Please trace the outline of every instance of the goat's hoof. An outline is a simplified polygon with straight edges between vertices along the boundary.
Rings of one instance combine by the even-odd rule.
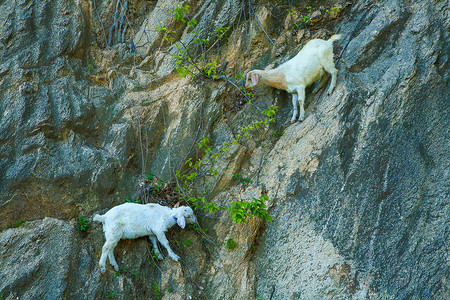
[[[174,255],[169,256],[173,259],[171,260],[178,261],[179,261],[180,256],[179,258],[179,256],[174,254]]]
[[[297,122],[297,120],[291,120],[290,123],[293,124]]]
[[[104,274],[106,271],[106,267],[104,266],[99,266],[100,268],[101,273]]]

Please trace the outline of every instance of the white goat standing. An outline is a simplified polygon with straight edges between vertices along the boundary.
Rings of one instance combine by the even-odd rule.
[[[154,250],[160,260],[164,257],[158,249],[157,240],[167,249],[169,255],[174,261],[178,261],[179,257],[173,252],[164,233],[176,223],[183,229],[187,223],[196,223],[196,218],[191,208],[186,206],[181,206],[176,208],[172,208],[153,203],[144,205],[132,203],[125,203],[112,208],[106,214],[102,215],[96,214],[92,220],[103,223],[106,241],[103,247],[99,265],[103,274],[106,270],[106,257],[108,257],[111,264],[116,270],[120,270],[114,256],[113,251],[120,239],[132,239],[148,235],[154,247]]]
[[[333,59],[333,42],[340,39],[342,35],[338,34],[332,36],[329,40],[315,39],[308,42],[295,57],[272,70],[253,70],[248,72],[245,87],[247,89],[253,89],[259,86],[267,85],[279,89],[285,90],[292,95],[292,102],[294,110],[291,123],[296,122],[298,114],[298,107],[300,99],[300,121],[304,121],[304,111],[305,91],[306,87],[318,80],[322,79],[313,91],[315,93],[325,84],[328,74],[324,75],[324,70],[332,76],[331,84],[328,90],[328,95],[331,94],[335,86],[337,78],[337,70],[335,67]]]

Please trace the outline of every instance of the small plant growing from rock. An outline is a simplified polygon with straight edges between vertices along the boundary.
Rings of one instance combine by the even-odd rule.
[[[146,176],[146,177],[145,183],[149,183],[152,182],[154,177],[153,176],[153,172],[150,171]]]
[[[234,250],[237,246],[237,244],[232,238],[228,238],[230,239],[225,240],[225,244],[226,248],[230,250]]]
[[[83,215],[80,215],[78,219],[78,228],[81,232],[85,232],[90,225],[87,220],[87,219],[84,218]]]
[[[183,244],[183,247],[187,248],[188,247],[193,243],[189,238],[188,240],[184,241],[183,240],[182,246]]]
[[[88,71],[89,72],[93,72],[95,68],[94,69],[94,65],[93,62],[88,59],[86,62],[86,67]]]
[[[153,293],[154,299],[155,299],[159,300],[160,298],[160,290],[158,284],[156,280],[154,280],[153,283]]]
[[[130,203],[138,203],[139,205],[140,201],[141,200],[135,199],[131,199],[131,200],[127,198],[126,197],[125,202]]]
[[[8,228],[17,228],[21,226],[26,220],[22,218],[20,219],[16,222],[16,223],[8,225]]]
[[[248,185],[252,183],[251,179],[246,177],[243,177],[242,174],[238,173],[237,172],[234,176],[234,179],[237,180],[236,185],[241,185],[241,186],[244,190]]]
[[[119,277],[119,275],[124,274],[128,273],[127,272],[126,268],[120,268],[119,270],[115,272],[115,277]]]
[[[279,130],[281,131],[275,131],[273,134],[273,136],[277,138],[282,136],[284,134],[284,130]]]

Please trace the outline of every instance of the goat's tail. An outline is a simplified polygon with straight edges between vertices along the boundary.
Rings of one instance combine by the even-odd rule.
[[[105,218],[104,216],[96,214],[93,218],[93,221],[99,222],[103,222]]]
[[[342,35],[343,34],[336,34],[332,36],[331,37],[328,41],[331,42],[333,42],[337,40],[341,39]]]

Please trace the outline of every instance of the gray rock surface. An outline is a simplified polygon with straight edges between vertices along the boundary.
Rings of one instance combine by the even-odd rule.
[[[21,299],[41,298],[42,299],[54,299],[61,298],[67,288],[67,282],[69,271],[69,265],[72,258],[71,254],[75,245],[74,231],[73,228],[63,221],[47,218],[43,219],[45,220],[30,222],[17,229],[9,229],[1,233],[0,244],[0,255],[2,258],[2,270],[0,277],[3,291],[12,291],[12,295]]]
[[[0,299],[446,299],[450,298],[449,140],[449,9],[444,1],[407,2],[398,0],[380,1],[292,1],[292,15],[287,13],[290,1],[254,1],[251,8],[246,1],[79,1],[0,1]],[[339,81],[332,95],[307,93],[305,122],[289,125],[290,98],[285,92],[263,87],[256,90],[254,104],[263,109],[273,104],[280,106],[275,124],[260,128],[218,158],[214,166],[220,173],[197,181],[195,188],[210,201],[226,206],[267,193],[270,214],[274,217],[273,224],[250,218],[246,224],[234,224],[226,211],[197,215],[206,234],[190,229],[172,228],[167,235],[172,247],[182,258],[182,262],[152,261],[148,239],[121,241],[114,252],[122,269],[118,274],[109,265],[106,274],[100,274],[97,264],[104,241],[101,225],[92,223],[92,216],[139,194],[136,189],[150,170],[159,179],[173,183],[175,170],[182,169],[187,158],[208,158],[196,149],[199,138],[208,137],[215,152],[225,142],[231,142],[241,127],[265,118],[254,105],[248,104],[235,87],[220,80],[180,78],[174,68],[173,47],[155,27],[162,24],[175,31],[176,39],[188,45],[194,34],[186,25],[172,20],[170,11],[178,4],[190,5],[189,17],[196,17],[203,38],[220,26],[230,27],[224,39],[208,49],[208,56],[228,78],[252,68],[274,67],[293,55],[311,38],[327,38],[338,31],[343,36],[334,49]],[[77,230],[77,218],[83,214],[91,224],[86,233]],[[252,180],[251,184],[236,184],[236,172]],[[296,29],[294,24],[307,14],[312,19]],[[232,238],[238,246],[228,250],[223,242]],[[173,193],[154,200],[170,202]],[[192,56],[202,53],[198,47],[191,51]]]
[[[352,10],[352,18],[337,25],[344,38],[341,44],[345,46],[340,63],[340,83],[331,97],[320,98],[312,104],[310,119],[303,123],[290,126],[267,159],[281,166],[281,173],[287,176],[280,178],[280,167],[267,164],[261,173],[269,175],[266,181],[277,181],[284,193],[276,203],[274,213],[279,226],[269,226],[261,249],[262,275],[258,282],[259,295],[267,297],[275,285],[274,299],[318,299],[327,295],[330,299],[354,297],[358,298],[421,299],[446,299],[449,294],[448,272],[450,266],[448,262],[449,197],[448,150],[449,130],[448,13],[441,2],[409,5],[393,1],[382,5],[358,3]],[[323,283],[318,294],[308,279],[306,288],[299,277],[330,275],[343,264],[342,260],[348,264],[348,269],[338,281],[348,291],[339,297],[335,293],[336,288]],[[339,256],[330,264],[320,255],[329,248],[325,242],[309,241],[303,231],[312,225],[321,238],[331,242]],[[323,270],[313,265],[318,261],[327,263],[329,270]],[[284,248],[292,250],[289,254],[280,253]],[[281,273],[268,271],[281,268]]]

